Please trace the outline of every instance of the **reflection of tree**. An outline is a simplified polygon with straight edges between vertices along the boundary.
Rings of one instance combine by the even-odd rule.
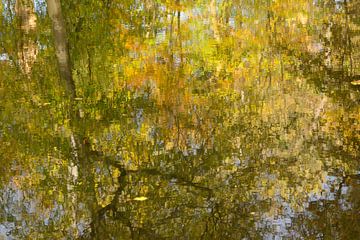
[[[34,4],[32,0],[16,0],[15,12],[19,23],[20,32],[20,36],[18,40],[18,57],[20,65],[24,73],[28,75],[31,73],[32,66],[35,60],[38,53],[38,46],[37,46],[34,38],[36,27],[36,16],[34,12]]]
[[[219,239],[260,238],[274,232],[272,228],[276,219],[294,219],[295,224],[303,215],[311,224],[307,205],[312,198],[321,196],[327,180],[335,170],[337,175],[347,175],[357,167],[358,146],[357,121],[356,90],[342,87],[329,81],[346,72],[348,59],[352,59],[353,71],[358,62],[340,33],[352,30],[350,21],[347,30],[342,29],[343,14],[333,20],[333,37],[322,39],[322,12],[330,11],[327,6],[312,5],[307,1],[274,2],[268,1],[211,1],[211,10],[206,9],[209,1],[96,1],[62,2],[63,19],[53,13],[60,9],[59,1],[49,1],[48,10],[53,23],[54,42],[42,39],[43,48],[37,58],[39,65],[49,63],[46,69],[40,66],[32,73],[38,83],[47,86],[46,91],[40,91],[29,99],[15,87],[16,83],[9,80],[18,73],[7,63],[4,68],[6,97],[1,103],[0,135],[2,159],[6,164],[2,165],[1,184],[16,185],[25,195],[34,192],[27,204],[36,206],[37,217],[29,216],[25,211],[18,216],[26,223],[14,236],[30,235],[37,239],[39,232],[49,238],[73,237],[92,238],[116,238],[120,234],[125,238],[188,238]],[[75,81],[77,98],[70,104],[58,97],[54,76],[56,54],[59,62],[60,74],[68,83],[68,91],[75,98]],[[327,59],[344,59],[341,70],[326,63]],[[327,55],[315,47],[318,43],[334,55]],[[49,30],[48,23],[43,22],[36,27]],[[17,174],[7,171],[13,164],[17,167]],[[337,208],[332,213],[341,217],[343,209]],[[317,92],[324,85],[329,89],[322,95]],[[145,201],[140,202],[133,199],[140,196],[148,197]],[[322,224],[316,231],[328,231]],[[352,49],[356,48],[355,40],[351,38]],[[312,8],[301,14],[298,9]],[[49,215],[49,225],[42,223]],[[351,198],[349,202],[356,204],[356,198]],[[289,226],[302,234],[303,230]],[[356,11],[349,6],[348,13]]]
[[[49,15],[52,21],[53,30],[55,47],[56,56],[58,61],[58,66],[61,78],[66,82],[66,88],[68,92],[72,97],[76,97],[75,87],[75,83],[74,83],[71,71],[72,71],[70,63],[70,59],[67,40],[67,36],[66,32],[65,23],[63,19],[60,0],[47,0],[47,4]]]
[[[298,216],[294,223],[296,229],[305,237],[315,237],[335,239],[356,239],[359,235],[360,231],[358,223],[359,221],[359,212],[360,208],[359,197],[359,175],[351,175],[343,178],[343,180],[339,185],[334,198],[330,200],[324,199],[317,201],[311,202],[307,212]]]

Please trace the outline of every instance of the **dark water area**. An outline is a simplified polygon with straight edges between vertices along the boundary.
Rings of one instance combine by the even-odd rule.
[[[356,0],[291,0],[287,1],[211,0],[103,0],[58,1],[54,0],[12,0],[0,2],[0,136],[0,239],[360,239],[360,2]]]

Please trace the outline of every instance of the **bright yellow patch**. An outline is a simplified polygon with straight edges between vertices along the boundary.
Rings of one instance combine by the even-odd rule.
[[[142,196],[140,197],[136,197],[132,200],[139,201],[144,201],[148,199],[147,197]]]

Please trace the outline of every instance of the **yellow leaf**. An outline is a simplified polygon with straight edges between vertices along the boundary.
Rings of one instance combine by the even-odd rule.
[[[360,80],[356,80],[358,81],[352,81],[351,84],[354,85],[360,85]]]
[[[142,196],[140,197],[136,197],[132,200],[139,201],[144,201],[148,199],[147,197]]]

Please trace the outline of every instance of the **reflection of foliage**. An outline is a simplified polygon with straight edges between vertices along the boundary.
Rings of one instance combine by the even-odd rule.
[[[318,5],[312,5],[312,1],[213,1],[208,11],[207,1],[81,1],[75,3],[63,1],[62,5],[69,33],[70,53],[78,98],[72,103],[64,101],[57,80],[53,46],[49,40],[50,30],[48,16],[38,13],[38,28],[42,30],[37,39],[40,50],[29,78],[16,68],[17,47],[10,40],[12,34],[19,34],[15,27],[16,21],[7,17],[11,12],[4,8],[1,23],[6,32],[0,39],[9,61],[0,61],[0,111],[1,193],[14,192],[13,199],[22,196],[22,201],[2,201],[7,210],[0,212],[0,220],[18,223],[24,220],[22,228],[14,227],[12,236],[34,238],[91,237],[116,238],[119,234],[125,238],[192,238],[196,239],[261,238],[272,232],[267,223],[278,218],[307,215],[309,199],[321,196],[328,178],[334,175],[348,174],[358,167],[359,137],[358,90],[334,81],[339,75],[346,80],[357,74],[358,59],[351,49],[353,27],[358,27],[357,20],[344,26],[357,9],[349,4],[347,12],[328,6],[331,1],[319,1]],[[340,209],[335,209],[334,218],[343,217]],[[323,226],[316,226],[316,231],[322,231]],[[325,27],[331,19],[332,28]]]

